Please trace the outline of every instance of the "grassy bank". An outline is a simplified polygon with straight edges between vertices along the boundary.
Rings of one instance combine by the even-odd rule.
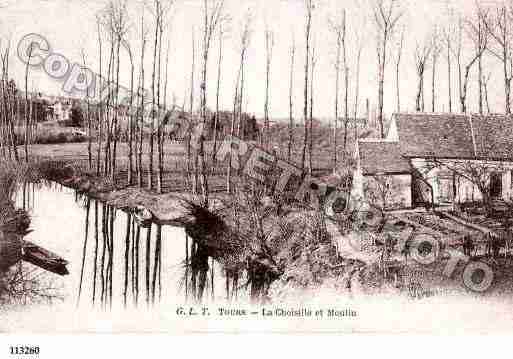
[[[63,127],[56,125],[44,125],[38,124],[37,127],[32,129],[29,141],[30,143],[41,144],[53,144],[78,143],[87,142],[87,134],[81,127]],[[24,145],[25,129],[22,125],[15,127],[15,140],[18,146]]]
[[[13,200],[14,195],[20,183],[34,175],[30,165],[24,164],[20,164],[8,161],[0,161],[0,303],[8,304],[13,302],[22,288],[26,288],[23,277],[19,275],[19,269],[11,267],[20,261],[22,252],[22,240],[30,225],[30,219],[28,215],[24,210],[16,209]]]

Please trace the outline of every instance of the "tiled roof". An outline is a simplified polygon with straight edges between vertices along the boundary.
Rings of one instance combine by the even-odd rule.
[[[486,158],[499,160],[502,159],[513,159],[513,118],[502,115],[491,115],[487,116],[471,115],[472,122],[475,135],[476,151],[476,156],[479,158]]]
[[[372,141],[359,141],[359,153],[363,175],[382,173],[395,173],[408,172],[410,168],[407,158],[416,157],[430,157],[447,158],[505,160],[513,161],[513,117],[502,115],[450,114],[403,113],[394,115],[397,128],[398,142],[384,141],[380,140]]]
[[[401,155],[400,147],[397,142],[383,141],[376,140],[378,141],[359,141],[358,145],[360,161],[363,174],[367,175],[385,173],[407,173],[411,171],[409,161]]]
[[[447,158],[470,158],[474,157],[474,149],[472,137],[472,130],[468,116],[464,115],[446,114],[435,114],[416,113],[412,114],[396,114],[395,117],[401,150],[402,154],[409,157],[429,157],[433,156]]]

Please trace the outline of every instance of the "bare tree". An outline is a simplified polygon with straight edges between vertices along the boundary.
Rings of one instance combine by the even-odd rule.
[[[13,80],[9,80],[9,69],[10,47],[10,40],[1,56],[2,66],[2,84],[3,100],[4,106],[3,111],[5,114],[6,125],[8,128],[7,132],[9,138],[6,142],[10,143],[9,147],[10,155],[13,156],[15,161],[19,163],[19,155],[16,142],[16,138],[14,126],[15,116],[14,104],[16,101],[17,91]]]
[[[345,40],[345,11],[336,19],[330,18],[328,22],[330,30],[335,37],[336,43],[336,54],[334,66],[335,72],[335,92],[334,115],[333,142],[333,171],[336,171],[338,163],[338,153],[337,149],[339,113],[340,74],[341,58],[342,47]]]
[[[98,129],[97,143],[98,149],[97,147],[96,169],[96,175],[99,176],[101,171],[101,157],[102,141],[103,115],[101,99],[98,103],[98,125],[97,123]],[[96,20],[97,24],[97,33],[98,37],[97,38],[98,42],[99,54],[99,72],[102,76],[102,54],[101,19],[97,14]]]
[[[289,91],[289,124],[288,128],[289,132],[288,151],[288,160],[290,163],[292,154],[293,140],[294,121],[293,114],[293,85],[295,57],[295,53],[296,49],[294,35],[293,40],[291,48],[291,61],[290,68]]]
[[[397,47],[397,52],[395,65],[396,85],[396,95],[397,105],[396,110],[398,113],[401,111],[400,98],[400,83],[399,79],[400,71],[400,66],[402,58],[402,54],[404,45],[404,36],[405,28],[403,27],[401,31],[400,38]]]
[[[202,122],[205,129],[207,122],[207,71],[209,52],[211,45],[211,41],[221,20],[224,4],[224,0],[213,0],[213,5],[209,8],[208,4],[209,0],[204,0],[203,13],[204,18],[203,37],[203,48],[202,77],[200,89],[201,91],[201,100],[200,104],[201,108],[201,114]],[[203,204],[207,206],[208,200],[208,184],[205,159],[204,146],[204,136],[200,136],[199,147],[197,154],[199,157],[201,169],[201,187],[203,199]]]
[[[306,48],[304,74],[305,81],[304,84],[304,104],[303,109],[304,125],[303,148],[302,150],[301,167],[304,171],[306,164],[306,152],[308,144],[308,126],[307,122],[308,116],[308,100],[309,74],[310,46],[310,40],[312,21],[312,17],[313,11],[315,7],[313,0],[305,0],[306,14],[305,36]]]
[[[116,60],[115,70],[116,72],[115,77],[116,89],[114,97],[114,116],[112,125],[113,139],[114,140],[112,152],[111,154],[112,158],[111,178],[113,182],[115,181],[116,171],[117,149],[117,145],[119,138],[119,130],[118,126],[119,112],[119,87],[120,65],[120,48],[128,30],[128,13],[126,0],[112,0],[108,6],[109,25],[110,25],[113,36],[113,42],[112,46],[116,48],[114,56]]]
[[[161,9],[162,5],[160,0],[154,0],[154,9],[155,26],[153,46],[152,73],[151,89],[152,93],[152,100],[150,129],[149,140],[148,165],[148,179],[147,188],[151,190],[153,186],[154,143],[155,131],[155,123],[156,113],[155,109],[156,105],[156,84],[157,68],[156,70],[158,45],[159,33],[162,11]]]
[[[158,56],[158,66],[157,89],[157,105],[158,113],[157,134],[157,189],[158,193],[162,193],[163,191],[164,156],[164,152],[163,143],[164,139],[163,132],[163,116],[161,116],[163,110],[161,104],[162,67],[161,65],[163,37],[164,29],[168,26],[169,14],[174,4],[174,0],[167,0],[160,3],[159,9],[158,34],[159,38],[158,41],[159,45]],[[164,103],[167,95],[167,92],[164,96]],[[166,62],[167,67],[168,56],[168,52]],[[167,85],[167,73],[165,80]],[[169,42],[168,44],[167,51],[169,51]]]
[[[347,57],[347,48],[346,25],[346,12],[344,9],[343,16],[343,25],[342,48],[342,54],[344,73],[344,134],[343,147],[344,151],[343,153],[345,158],[347,147],[348,130],[349,112],[348,102],[349,86],[349,69]]]
[[[112,126],[114,122],[112,117],[112,104],[114,93],[111,88],[111,84],[115,82],[114,75],[115,68],[114,64],[115,60],[115,29],[113,25],[112,13],[110,12],[111,8],[107,8],[103,15],[103,25],[105,30],[109,35],[108,40],[110,44],[109,58],[108,62],[106,78],[107,92],[108,90],[105,106],[105,116],[106,138],[106,143],[104,151],[104,172],[105,176],[109,175],[112,169],[112,152],[111,148],[113,139],[113,131]]]
[[[237,117],[238,108],[241,101],[242,96],[241,92],[242,82],[241,76],[244,71],[244,66],[246,59],[247,52],[250,42],[251,36],[252,14],[249,10],[245,15],[241,33],[240,44],[239,65],[236,79],[232,115],[230,129],[230,135],[232,138],[235,134],[235,124]],[[232,173],[232,156],[234,155],[231,146],[230,149],[230,153],[229,162],[227,170],[226,187],[227,193],[232,193],[232,185],[231,181]]]
[[[214,169],[216,162],[216,157],[218,141],[218,132],[220,111],[219,108],[220,90],[221,78],[221,74],[223,55],[223,38],[225,35],[226,29],[225,25],[229,20],[229,18],[225,16],[226,17],[222,17],[218,27],[219,28],[218,37],[219,42],[218,49],[217,79],[216,94],[216,113],[214,121],[214,142],[212,152],[212,165]]]
[[[484,102],[483,91],[483,68],[482,64],[483,54],[487,47],[488,38],[489,34],[486,28],[487,16],[488,18],[488,12],[485,10],[476,2],[477,14],[477,26],[472,21],[468,21],[469,35],[474,42],[476,50],[478,61],[478,78],[479,100],[479,113],[483,115],[483,106]]]
[[[313,116],[314,94],[315,67],[317,61],[315,49],[315,41],[311,53],[311,65],[310,88],[310,96],[309,131],[309,159],[308,172],[311,176],[313,168],[313,140],[314,136],[313,127]]]
[[[416,111],[424,111],[424,76],[431,50],[431,45],[430,41],[424,41],[424,43],[422,44],[417,43],[415,51],[415,64],[417,73],[418,81],[417,91],[416,98]]]
[[[483,14],[479,11],[477,18],[476,23],[469,19],[465,20],[460,17],[458,25],[457,45],[455,51],[455,56],[457,60],[458,67],[459,87],[459,95],[461,110],[463,113],[467,112],[467,98],[468,86],[470,75],[470,70],[482,56],[487,47],[488,36],[483,25]],[[462,59],[463,53],[463,34],[464,30],[472,41],[474,46],[472,56],[464,64]],[[480,111],[482,114],[482,78],[479,78],[479,85],[480,89],[479,91],[480,99],[479,103],[480,107]]]
[[[87,86],[86,93],[87,117],[88,137],[88,158],[89,170],[92,170],[92,127],[90,109],[89,88]],[[83,47],[81,50],[82,59],[84,68],[87,66],[85,53]]]
[[[451,23],[444,28],[443,34],[446,50],[447,74],[448,96],[448,107],[449,113],[452,113],[452,65],[451,60],[452,46],[451,44],[453,40],[454,35],[454,31],[453,24]]]
[[[359,103],[360,79],[361,58],[363,47],[363,40],[362,33],[355,29],[357,46],[356,65],[355,91],[354,108],[353,116],[354,122],[354,134],[355,142],[359,141],[358,140],[358,129],[357,118]]]
[[[374,20],[377,33],[377,46],[378,68],[378,118],[380,126],[381,137],[385,137],[384,130],[383,112],[384,98],[384,91],[385,71],[388,52],[387,52],[390,41],[396,30],[396,26],[403,13],[399,8],[397,0],[374,0],[373,9]]]
[[[435,112],[436,91],[435,86],[436,88],[436,66],[440,55],[442,50],[440,39],[440,35],[437,27],[435,25],[435,29],[433,31],[431,42],[431,64],[432,68],[431,89],[431,112]]]
[[[190,82],[190,96],[189,121],[187,135],[187,176],[190,176],[191,166],[191,131],[193,124],[194,97],[194,85],[195,65],[196,55],[195,32],[194,28],[193,26],[191,35],[192,57],[191,69]],[[197,192],[198,182],[197,171],[195,170],[194,174],[194,178],[192,182],[192,192],[195,193]],[[196,168],[196,164],[194,167]]]
[[[491,72],[490,72],[483,78],[482,82],[483,86],[484,99],[488,115],[489,114],[491,113],[489,100],[488,93],[488,84],[491,77]]]
[[[505,97],[505,114],[511,114],[511,82],[513,75],[512,42],[512,32],[513,16],[512,9],[504,3],[496,9],[496,13],[493,15],[485,18],[484,24],[488,33],[491,37],[491,40],[487,49],[491,54],[501,62],[503,74]]]
[[[33,46],[30,46],[28,55],[29,61],[27,61],[25,72],[25,127],[24,144],[25,158],[25,162],[28,162],[28,156],[29,128],[30,123],[29,111],[28,88],[28,83],[29,65],[32,54]]]
[[[133,179],[134,166],[133,159],[134,155],[133,142],[133,133],[134,129],[133,116],[133,111],[132,111],[134,99],[134,74],[135,68],[133,56],[131,48],[128,40],[124,40],[123,44],[129,56],[130,64],[130,98],[128,116],[129,116],[128,133],[128,150],[129,148],[128,157],[127,180],[128,185],[132,185]]]
[[[268,28],[268,25],[266,24],[265,36],[266,56],[266,78],[265,93],[264,116],[264,125],[263,138],[265,142],[265,149],[269,147],[269,95],[270,85],[270,78],[272,58],[273,51],[274,45],[274,32]]]
[[[137,156],[137,171],[138,175],[137,182],[139,187],[143,187],[143,144],[145,124],[144,125],[145,117],[145,92],[144,88],[145,82],[144,57],[146,46],[148,33],[148,29],[145,27],[144,22],[145,9],[144,2],[141,11],[141,50],[139,83],[140,97],[139,125]]]

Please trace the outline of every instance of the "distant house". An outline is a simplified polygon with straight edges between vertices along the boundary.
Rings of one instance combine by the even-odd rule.
[[[501,115],[450,114],[401,113],[393,115],[386,139],[358,140],[356,147],[356,168],[353,178],[352,195],[357,198],[368,198],[371,190],[377,187],[382,192],[389,190],[388,194],[382,193],[383,198],[388,197],[387,207],[414,207],[429,204],[441,205],[481,200],[483,196],[480,189],[486,188],[490,199],[510,199],[513,194],[512,182],[513,160],[513,117]],[[485,183],[480,187],[477,183]]]
[[[70,120],[71,116],[71,113],[72,105],[70,101],[57,100],[53,105],[51,105],[53,117],[54,122],[55,121],[66,121]]]

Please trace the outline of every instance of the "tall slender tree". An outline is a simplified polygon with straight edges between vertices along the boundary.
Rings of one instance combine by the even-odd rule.
[[[291,160],[293,144],[294,119],[293,112],[293,94],[294,76],[295,54],[296,50],[295,41],[294,35],[293,34],[292,44],[290,52],[291,56],[290,68],[289,87],[289,120],[288,129],[289,135],[287,156],[289,163]]]
[[[306,52],[305,53],[304,80],[304,103],[303,108],[304,128],[303,145],[301,161],[301,168],[304,170],[306,166],[306,155],[308,143],[308,99],[309,101],[308,92],[309,85],[310,51],[310,43],[313,11],[315,7],[314,0],[304,0],[305,4],[306,12],[305,35]]]
[[[404,26],[401,30],[400,37],[397,47],[397,52],[395,64],[396,86],[396,95],[397,105],[396,109],[397,113],[401,113],[400,91],[400,69],[401,63],[404,44],[404,35],[405,31]]]
[[[378,63],[378,117],[381,137],[384,138],[384,121],[383,117],[384,99],[385,70],[388,58],[388,52],[389,44],[397,28],[397,25],[403,13],[400,8],[397,0],[374,0],[373,9],[373,14],[377,37],[377,42],[376,46]]]
[[[505,3],[501,3],[496,10],[495,14],[485,18],[484,25],[491,38],[491,40],[488,45],[487,50],[497,59],[501,62],[501,67],[503,74],[504,89],[505,97],[504,96],[505,110],[505,114],[511,114],[511,83],[513,76],[513,41],[512,37],[513,33],[513,8]]]
[[[200,106],[201,118],[203,129],[207,129],[207,72],[210,48],[213,37],[221,20],[224,4],[224,0],[212,0],[212,5],[209,7],[209,0],[203,0],[203,37],[202,60],[201,82],[200,89]],[[198,147],[195,152],[195,157],[199,158],[200,172],[200,180],[203,205],[208,205],[208,182],[205,155],[205,148],[204,141],[205,137],[202,133],[199,137]]]
[[[424,77],[426,69],[428,64],[428,60],[432,49],[430,41],[424,41],[424,43],[417,42],[415,52],[415,63],[417,76],[418,80],[417,84],[416,103],[416,111],[420,111],[424,112]]]
[[[270,137],[269,128],[269,99],[270,83],[271,67],[272,59],[274,44],[274,34],[273,30],[269,29],[268,24],[266,24],[265,35],[266,57],[266,70],[265,93],[264,116],[264,126],[263,137],[265,148],[268,149],[269,147],[269,135]]]
[[[315,43],[311,51],[311,65],[310,86],[310,90],[309,123],[309,156],[308,173],[312,176],[313,166],[313,159],[314,155],[313,148],[313,138],[314,140],[313,124],[314,118],[313,120],[314,97],[315,66],[317,61],[315,47]]]
[[[230,127],[230,137],[235,136],[235,127],[237,119],[237,114],[239,107],[240,100],[242,97],[241,91],[242,75],[244,71],[244,66],[246,59],[247,53],[250,43],[252,32],[252,23],[253,15],[249,9],[245,14],[243,22],[240,39],[239,62],[236,79],[233,103],[233,108]],[[234,152],[230,145],[230,153],[226,179],[226,189],[227,193],[233,193],[232,180],[232,167]]]
[[[28,87],[29,64],[32,56],[33,46],[30,46],[28,56],[29,60],[26,65],[25,72],[25,108],[24,112],[25,118],[25,123],[24,142],[25,162],[29,162],[29,154],[28,150],[29,136],[29,131],[30,121],[29,110]]]
[[[345,14],[338,17],[329,19],[329,27],[335,38],[336,46],[336,54],[334,63],[335,77],[335,93],[334,110],[333,133],[333,171],[336,171],[338,164],[338,134],[339,112],[340,77],[341,57],[342,49],[345,33]]]
[[[212,165],[214,170],[217,160],[216,158],[218,142],[218,128],[220,124],[220,108],[219,104],[220,98],[220,90],[222,70],[223,50],[223,38],[225,35],[226,28],[225,24],[228,24],[229,18],[225,16],[219,24],[218,29],[218,56],[217,71],[216,94],[216,112],[214,122],[214,142],[212,152]]]
[[[432,36],[431,43],[431,68],[432,72],[431,83],[431,112],[435,113],[436,93],[436,68],[440,54],[441,54],[442,48],[440,38],[440,33],[437,26],[435,26]]]

